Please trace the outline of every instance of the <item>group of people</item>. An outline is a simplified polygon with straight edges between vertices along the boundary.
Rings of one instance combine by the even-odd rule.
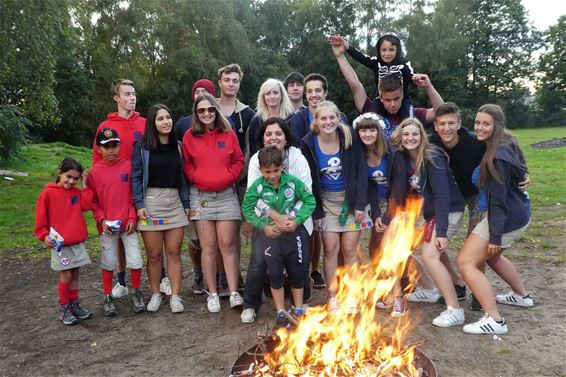
[[[338,34],[328,40],[343,76],[350,87],[359,116],[351,122],[328,97],[328,82],[322,74],[290,73],[283,82],[270,78],[261,85],[255,111],[237,99],[243,72],[236,63],[218,69],[219,98],[213,81],[201,78],[192,87],[192,114],[174,123],[169,109],[161,103],[150,107],[144,120],[136,110],[135,84],[129,80],[116,80],[110,89],[118,110],[98,127],[93,145],[93,165],[80,190],[76,186],[85,170],[78,161],[68,157],[61,163],[55,183],[49,183],[39,196],[36,208],[35,236],[52,249],[51,267],[61,273],[58,285],[60,306],[59,319],[68,326],[92,316],[79,302],[79,267],[91,263],[84,244],[88,234],[82,212],[92,210],[100,235],[104,312],[107,317],[118,314],[113,300],[128,295],[125,270],[130,269],[132,308],[137,312],[159,310],[164,292],[173,313],[183,312],[181,250],[185,233],[189,239],[189,251],[194,268],[193,294],[207,294],[207,310],[212,313],[221,311],[220,297],[227,296],[231,308],[242,309],[241,322],[252,323],[260,309],[266,281],[277,310],[276,326],[287,326],[284,286],[288,282],[296,318],[304,314],[304,302],[311,298],[311,288],[327,288],[329,312],[347,304],[355,312],[356,302],[338,302],[336,270],[357,263],[361,230],[371,228],[369,254],[376,259],[382,234],[411,195],[423,199],[424,240],[421,249],[422,263],[415,257],[409,264],[420,272],[416,290],[407,292],[406,276],[398,276],[391,293],[375,304],[397,318],[406,314],[407,302],[441,302],[447,306],[431,323],[444,328],[464,324],[464,311],[458,302],[466,298],[466,283],[473,293],[472,307],[486,313],[479,321],[465,325],[463,331],[474,334],[502,334],[508,330],[495,302],[528,307],[534,304],[514,266],[502,253],[526,229],[530,221],[529,182],[525,159],[515,137],[505,127],[505,112],[496,104],[481,105],[475,117],[475,136],[462,127],[458,106],[450,102],[445,103],[425,74],[414,73],[397,36],[388,32],[377,41],[377,57],[363,55]],[[374,70],[379,96],[371,100],[347,59],[346,54]],[[453,265],[447,253],[449,240],[459,228],[466,206],[469,213],[468,236]],[[137,231],[141,233],[147,256],[147,272],[151,296],[146,306],[140,287],[142,261]],[[513,288],[509,294],[495,296],[485,272],[485,263]],[[251,256],[244,281],[240,271],[241,233],[252,238]],[[409,92],[409,83],[424,89],[433,107],[414,108]],[[113,271],[118,270],[118,283],[113,287]],[[323,273],[318,272],[322,245]]]

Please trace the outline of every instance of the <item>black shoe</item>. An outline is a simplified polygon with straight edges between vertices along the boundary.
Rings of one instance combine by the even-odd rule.
[[[466,297],[467,291],[466,286],[454,285],[454,286],[457,296],[458,301],[461,301],[466,299]],[[440,296],[437,302],[443,305],[446,305],[445,300],[443,296]]]
[[[78,320],[76,316],[72,313],[70,304],[66,305],[61,305],[58,317],[62,322],[63,324],[68,325],[73,325],[77,324],[79,320]]]
[[[109,317],[111,316],[115,316],[117,315],[117,311],[113,302],[114,298],[110,295],[105,295],[104,302],[104,315]]]
[[[91,318],[91,314],[89,310],[81,306],[79,301],[71,301],[69,304],[71,312],[74,314],[77,319],[81,320],[85,320]]]
[[[146,309],[141,290],[139,288],[137,289],[132,289],[131,297],[133,306],[133,309],[135,313],[140,313],[146,310]]]
[[[285,314],[281,313],[278,312],[277,314],[276,323],[274,329],[283,328],[285,328],[289,326],[289,320]]]
[[[326,283],[322,275],[319,271],[315,270],[311,272],[310,276],[313,280],[314,281],[313,286],[313,288],[318,289],[322,289],[326,288]]]
[[[471,300],[470,309],[473,311],[482,311],[482,307],[481,305],[475,296],[476,295],[471,294]]]

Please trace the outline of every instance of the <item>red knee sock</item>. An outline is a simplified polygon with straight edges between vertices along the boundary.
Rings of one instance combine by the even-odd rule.
[[[58,286],[59,300],[61,305],[65,305],[69,304],[70,283],[66,283],[59,281]]]
[[[69,300],[72,301],[78,301],[79,297],[79,290],[77,289],[71,289],[70,287],[69,292]]]
[[[105,295],[109,295],[112,293],[112,289],[113,271],[102,270],[103,290],[103,294]]]
[[[141,269],[130,269],[131,280],[131,284],[133,289],[137,289],[140,287],[141,277]]]

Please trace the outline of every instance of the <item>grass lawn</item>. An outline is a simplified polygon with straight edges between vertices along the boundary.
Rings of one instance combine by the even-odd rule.
[[[48,255],[33,235],[34,213],[35,202],[44,185],[48,182],[54,181],[58,165],[64,157],[71,156],[79,160],[89,170],[91,162],[91,148],[75,147],[62,143],[28,145],[23,150],[21,157],[7,163],[0,163],[0,169],[29,173],[28,177],[14,177],[14,182],[0,178],[0,250],[0,254],[17,249],[28,252],[19,255],[34,257],[47,257]],[[537,236],[544,234],[546,225],[552,225],[560,218],[562,222],[566,217],[566,147],[541,149],[533,148],[530,144],[555,138],[566,137],[566,127],[554,128],[519,130],[515,132],[525,152],[529,168],[532,184],[530,192],[537,223]],[[92,215],[88,212],[86,216],[89,227],[89,248],[94,254],[97,249],[98,239]],[[549,236],[563,236],[564,227],[548,227]],[[552,206],[552,210],[544,210]]]

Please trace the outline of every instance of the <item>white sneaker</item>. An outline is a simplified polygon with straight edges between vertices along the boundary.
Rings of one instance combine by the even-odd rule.
[[[242,311],[241,316],[241,322],[244,323],[253,323],[255,320],[256,315],[255,310],[254,308],[246,308]]]
[[[444,311],[432,321],[432,324],[439,327],[450,327],[456,325],[460,325],[464,323],[465,316],[463,308],[453,308],[447,305],[447,309]]]
[[[113,287],[112,292],[112,294],[113,298],[117,299],[120,298],[127,296],[129,292],[127,287],[123,286],[119,283],[118,283]]]
[[[233,309],[239,309],[243,308],[244,304],[244,301],[240,294],[237,292],[232,292],[230,296],[230,307]]]
[[[170,299],[170,304],[171,312],[174,313],[180,313],[184,311],[184,306],[183,306],[181,298],[177,295],[172,295]]]
[[[160,292],[164,293],[166,295],[171,296],[172,294],[171,282],[170,281],[168,277],[164,277],[161,281],[160,286]]]
[[[393,305],[394,298],[391,297],[387,298],[383,297],[380,301],[376,303],[376,307],[383,310],[390,309],[394,306]]]
[[[506,322],[503,318],[503,323],[498,323],[491,317],[486,313],[479,321],[472,323],[468,324],[463,327],[463,332],[471,334],[484,334],[488,335],[499,334],[504,334],[508,332]]]
[[[436,288],[429,290],[425,289],[418,287],[414,292],[407,295],[407,300],[410,302],[422,302],[433,303],[437,302],[440,296],[439,290]]]
[[[146,309],[149,312],[157,312],[159,309],[162,300],[161,296],[162,295],[158,293],[152,295],[149,303],[147,304]]]
[[[209,312],[214,313],[220,312],[221,309],[220,302],[217,292],[216,293],[210,294],[207,298],[207,307],[209,311]]]
[[[333,313],[337,312],[339,310],[339,306],[338,301],[335,296],[330,296],[329,300],[328,301],[328,311],[332,312]]]
[[[505,295],[496,295],[496,301],[499,303],[516,306],[526,307],[530,307],[534,305],[533,301],[529,294],[523,297],[512,291]]]

